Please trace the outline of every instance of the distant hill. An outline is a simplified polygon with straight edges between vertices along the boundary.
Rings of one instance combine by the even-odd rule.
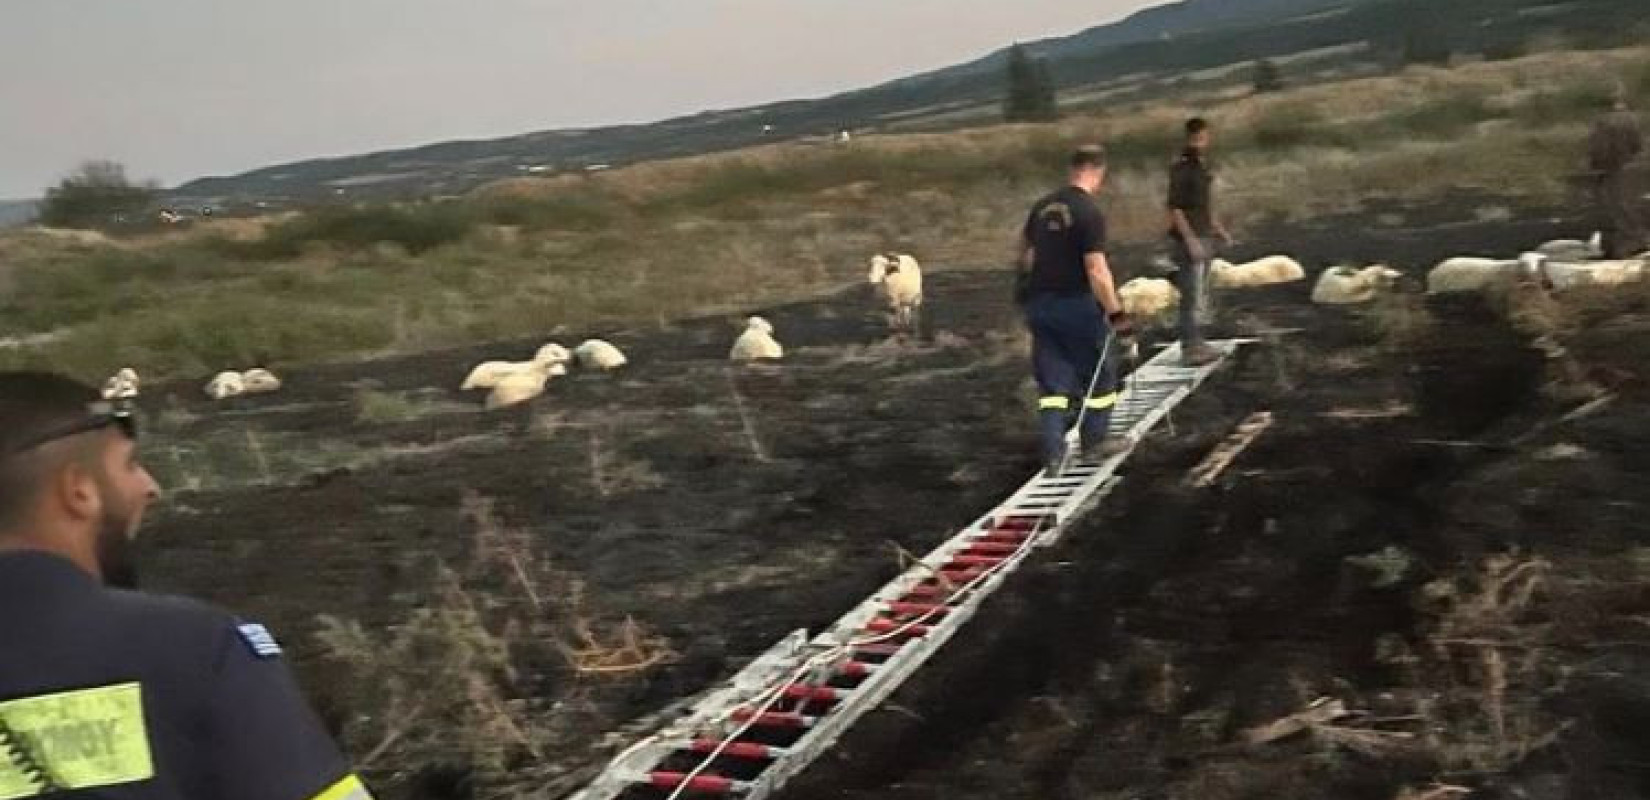
[[[828,136],[843,128],[858,131],[906,127],[954,127],[989,120],[1002,96],[1004,49],[967,63],[821,99],[789,101],[742,109],[714,111],[648,124],[539,132],[488,140],[443,142],[422,147],[280,165],[228,177],[202,178],[169,191],[169,201],[184,206],[207,204],[239,208],[263,203],[273,207],[332,198],[387,198],[455,194],[503,177],[545,174],[739,148],[769,141]],[[1187,0],[1138,12],[1123,21],[1025,45],[1047,60],[1066,98],[1103,97],[1076,103],[1090,105],[1147,96],[1178,76],[1251,61],[1358,45],[1364,59],[1390,59],[1405,48],[1406,37],[1433,37],[1457,53],[1515,50],[1541,34],[1562,33],[1583,44],[1625,44],[1643,24],[1643,0],[1356,0]]]
[[[33,217],[36,210],[36,200],[0,200],[0,228],[12,227],[28,223]]]

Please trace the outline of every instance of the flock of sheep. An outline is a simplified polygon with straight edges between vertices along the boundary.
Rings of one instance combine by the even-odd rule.
[[[616,345],[601,339],[589,339],[571,350],[553,342],[541,346],[530,361],[488,361],[473,366],[459,387],[462,391],[487,390],[484,407],[491,410],[530,401],[543,393],[553,378],[568,375],[569,367],[608,372],[625,366],[629,359]],[[919,263],[909,254],[889,253],[874,255],[868,279],[887,308],[896,332],[915,332],[922,299],[922,275]],[[202,389],[209,399],[219,401],[238,396],[272,392],[281,388],[281,380],[267,368],[253,368],[242,371],[223,371],[214,376]],[[774,326],[760,316],[751,316],[731,347],[728,358],[737,362],[783,359],[785,349],[776,338]],[[138,373],[130,367],[122,369],[106,381],[102,394],[108,398],[135,398],[139,383]]]
[[[1563,239],[1548,242],[1512,260],[1468,256],[1450,258],[1434,266],[1427,276],[1427,293],[1436,294],[1479,291],[1524,280],[1536,280],[1546,289],[1563,290],[1584,286],[1616,285],[1644,278],[1650,252],[1626,260],[1603,260],[1598,233],[1589,241]],[[1403,273],[1380,264],[1361,267],[1342,265],[1329,267],[1320,273],[1311,295],[1312,302],[1331,306],[1367,303],[1396,286]],[[1216,288],[1253,287],[1304,280],[1307,273],[1298,261],[1287,256],[1274,255],[1243,264],[1233,264],[1217,258],[1210,263],[1210,285]],[[1133,279],[1118,289],[1124,308],[1132,317],[1149,318],[1175,308],[1180,299],[1177,288],[1167,279],[1146,277]]]
[[[1561,290],[1588,285],[1615,285],[1643,278],[1650,252],[1627,260],[1603,260],[1597,233],[1590,241],[1554,240],[1510,260],[1468,256],[1450,258],[1436,265],[1427,275],[1428,294],[1478,291],[1524,279],[1539,281],[1544,288]],[[541,395],[552,379],[569,374],[569,367],[610,372],[628,364],[627,356],[611,342],[591,338],[570,351],[557,343],[544,344],[528,362],[488,361],[472,367],[459,389],[488,391],[484,407],[494,409],[523,403]],[[918,261],[907,253],[878,253],[871,258],[868,281],[890,316],[891,326],[896,334],[916,333],[923,301],[923,275]],[[1358,267],[1339,265],[1321,271],[1310,295],[1313,303],[1328,305],[1364,304],[1395,287],[1403,274],[1383,264]],[[1274,254],[1242,265],[1215,258],[1210,264],[1209,285],[1218,289],[1256,287],[1305,280],[1307,272],[1295,258]],[[1153,318],[1176,307],[1180,300],[1178,289],[1167,279],[1141,276],[1118,287],[1124,310],[1136,318]],[[728,358],[740,362],[783,359],[785,351],[769,321],[753,315],[731,346]],[[218,372],[203,389],[212,400],[277,391],[282,381],[266,368]],[[125,367],[107,381],[103,391],[106,397],[132,397],[137,393],[137,371]]]

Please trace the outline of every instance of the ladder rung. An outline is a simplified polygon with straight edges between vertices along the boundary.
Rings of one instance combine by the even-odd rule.
[[[788,753],[785,749],[752,742],[726,742],[716,739],[701,738],[692,741],[688,749],[696,753],[707,754],[719,751],[722,756],[734,758],[762,760],[772,760],[780,758]]]
[[[875,633],[893,633],[897,631],[904,635],[918,637],[927,635],[930,630],[930,626],[910,624],[884,618],[878,618],[870,621],[866,626],[866,630]]]
[[[892,613],[902,615],[926,616],[947,613],[950,608],[944,605],[902,601],[888,603],[888,610]]]
[[[804,700],[816,702],[834,702],[840,700],[842,696],[842,691],[831,687],[803,685],[793,685],[785,688],[783,695],[788,699]]]
[[[1006,560],[1005,556],[963,555],[958,555],[951,558],[948,565],[963,566],[980,566],[987,567],[996,565]]]
[[[817,722],[817,718],[793,712],[764,712],[760,714],[755,714],[749,709],[738,709],[732,715],[734,720],[741,722],[752,722],[754,726],[767,727],[794,728],[812,728]]]
[[[748,792],[751,787],[748,783],[717,775],[700,775],[689,778],[687,773],[664,771],[654,771],[649,774],[649,783],[656,788],[665,789],[674,789],[686,784],[686,788],[690,791],[719,794],[742,793]]]
[[[843,677],[855,678],[866,677],[877,670],[875,665],[859,661],[847,661],[837,666],[836,674]]]

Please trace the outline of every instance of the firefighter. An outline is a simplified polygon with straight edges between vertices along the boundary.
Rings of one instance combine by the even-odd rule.
[[[98,391],[62,376],[37,372],[0,372],[0,721],[0,799],[70,794],[120,800],[365,800],[371,797],[306,704],[281,658],[281,646],[264,627],[195,601],[132,591],[131,541],[160,488],[138,459],[130,398],[103,397]]]
[[[1033,370],[1041,394],[1038,400],[1042,455],[1050,475],[1056,475],[1067,457],[1065,437],[1074,416],[1081,415],[1082,458],[1096,461],[1127,451],[1132,444],[1126,437],[1108,434],[1109,421],[1118,397],[1113,347],[1107,347],[1114,334],[1132,335],[1132,326],[1122,309],[1106,254],[1106,222],[1095,200],[1106,176],[1106,153],[1100,145],[1080,147],[1071,157],[1068,184],[1037,201],[1024,224],[1019,264],[1018,294],[1033,338]]]

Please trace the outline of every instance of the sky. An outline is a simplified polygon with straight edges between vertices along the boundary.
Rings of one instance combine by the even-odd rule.
[[[0,0],[0,198],[34,197],[84,160],[103,157],[125,163],[131,176],[175,185],[197,177],[235,173],[286,161],[540,130],[653,120],[703,110],[830,94],[972,59],[1017,40],[1065,34],[1120,18],[1151,0],[449,0]]]

